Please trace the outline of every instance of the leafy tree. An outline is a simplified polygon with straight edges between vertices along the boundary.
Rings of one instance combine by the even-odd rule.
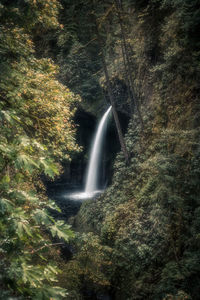
[[[0,7],[1,21],[0,44],[0,106],[1,110],[0,117],[1,130],[0,135],[0,250],[1,261],[0,265],[1,299],[7,299],[13,296],[16,298],[47,299],[51,298],[58,299],[65,297],[66,291],[56,285],[59,270],[53,260],[49,262],[45,257],[47,251],[58,245],[51,239],[55,237],[67,242],[73,235],[70,226],[61,221],[56,221],[49,215],[48,208],[58,209],[55,204],[46,198],[40,176],[43,173],[51,178],[58,174],[60,170],[59,162],[64,154],[68,160],[72,152],[78,149],[74,137],[75,129],[72,119],[75,109],[75,103],[78,99],[65,87],[56,80],[58,69],[49,58],[36,58],[33,40],[36,32],[59,27],[57,19],[60,4],[56,1],[33,0],[13,2],[1,1]]]
[[[69,292],[67,299],[82,299],[86,291],[98,292],[105,288],[109,287],[111,283],[110,282],[111,275],[113,272],[113,268],[111,259],[112,255],[112,249],[108,246],[102,244],[100,240],[97,236],[90,232],[89,233],[77,234],[76,239],[72,242],[74,243],[77,254],[75,254],[72,260],[68,262],[64,268],[65,274],[65,278],[62,274],[60,276],[62,283],[67,289]]]
[[[103,96],[102,89],[99,83],[99,75],[101,71],[101,62],[99,61],[98,54],[99,50],[97,44],[96,38],[94,35],[94,24],[91,23],[91,19],[92,1],[80,1],[62,0],[63,12],[62,10],[61,19],[64,26],[60,33],[57,43],[59,48],[57,57],[57,61],[61,68],[60,77],[61,81],[65,84],[65,83],[76,93],[81,94],[82,100],[81,105],[87,110],[91,112],[96,112],[96,106],[101,107],[102,99]]]

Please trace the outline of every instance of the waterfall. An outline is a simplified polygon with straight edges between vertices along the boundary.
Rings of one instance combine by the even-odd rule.
[[[67,197],[73,200],[81,200],[94,197],[97,193],[102,192],[98,190],[99,165],[100,166],[101,155],[103,143],[103,139],[107,125],[108,117],[112,107],[111,105],[104,114],[101,119],[97,128],[91,150],[90,157],[87,169],[86,183],[84,192],[72,193],[67,195]]]
[[[99,169],[101,154],[102,150],[103,138],[104,136],[107,123],[108,117],[112,107],[110,106],[101,119],[97,128],[97,129],[92,147],[90,157],[87,173],[87,176],[85,188],[85,193],[93,193],[98,190],[98,181]]]

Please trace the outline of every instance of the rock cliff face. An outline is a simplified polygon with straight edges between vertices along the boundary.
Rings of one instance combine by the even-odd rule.
[[[200,18],[196,0],[193,4],[188,1],[150,1],[126,1],[124,23],[130,61],[131,75],[134,91],[132,97],[133,105],[133,113],[129,106],[131,100],[128,96],[121,102],[117,99],[116,104],[122,111],[126,110],[131,116],[125,138],[130,158],[128,165],[120,151],[115,159],[112,183],[104,194],[94,201],[84,202],[76,219],[76,226],[83,231],[88,232],[83,239],[77,256],[74,261],[80,265],[85,254],[91,261],[90,275],[85,271],[85,285],[110,289],[114,299],[182,299],[198,299],[200,292],[199,230],[200,222],[199,218],[200,170],[199,164],[200,150],[199,140],[200,136],[199,83],[199,38],[197,34]],[[112,55],[106,53],[107,62],[114,93],[118,94],[119,81],[124,82],[126,92],[130,91],[130,77],[128,83],[126,79],[127,74],[123,64],[123,54],[120,47],[120,43],[116,42],[112,50]],[[98,257],[99,249],[109,260],[110,264],[106,268],[101,258],[92,258],[92,253]],[[134,99],[138,101],[143,121],[143,129],[139,119]],[[94,274],[100,265],[101,274],[96,280]],[[103,74],[100,81],[106,93]],[[119,34],[119,24],[114,29],[115,34]],[[88,250],[87,254],[83,251],[85,246]],[[92,236],[95,241],[91,246]],[[109,30],[114,30],[110,24]],[[100,279],[105,278],[104,284]]]

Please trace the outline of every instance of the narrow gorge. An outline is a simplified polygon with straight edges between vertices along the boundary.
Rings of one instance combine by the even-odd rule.
[[[200,99],[200,2],[196,0],[0,0],[0,223],[0,299],[5,300],[51,300],[200,300],[200,288]]]

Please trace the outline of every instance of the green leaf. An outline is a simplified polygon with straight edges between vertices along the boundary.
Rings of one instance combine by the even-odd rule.
[[[33,287],[40,287],[42,283],[42,280],[44,280],[44,276],[42,267],[38,266],[28,265],[27,263],[23,262],[22,265],[22,273],[23,271],[22,279],[24,283],[28,283],[27,282]]]
[[[10,114],[12,114],[8,111],[6,111],[2,110],[1,113],[4,117],[6,120],[7,121],[10,123],[11,123],[12,119]]]
[[[6,176],[3,176],[0,182],[0,183],[4,184],[5,183],[9,183],[10,182],[10,178],[9,175],[4,175]]]
[[[17,158],[15,162],[15,167],[18,169],[23,169],[30,172],[31,174],[32,172],[32,171],[39,168],[38,162],[37,164],[36,161],[35,161],[29,156],[25,154],[18,154]]]
[[[67,224],[63,223],[65,222],[60,220],[58,221],[53,225],[49,228],[51,233],[53,237],[57,236],[58,238],[62,238],[66,241],[67,241],[71,238],[75,236],[74,235],[70,228],[71,226]]]
[[[7,211],[11,211],[13,208],[14,204],[9,200],[4,198],[0,198],[0,211],[1,213],[5,213]]]
[[[40,158],[40,163],[42,167],[44,170],[45,175],[47,175],[52,178],[54,178],[54,176],[59,174],[58,168],[57,167],[53,162],[49,160],[44,158]]]
[[[35,193],[30,192],[26,192],[22,190],[12,190],[10,194],[13,198],[16,198],[23,201],[23,202],[26,201],[33,203],[37,203],[38,202],[38,198],[36,197]]]
[[[61,209],[58,207],[54,201],[49,199],[49,201],[47,207],[57,211],[61,213]]]
[[[35,300],[40,300],[49,299],[60,300],[61,298],[65,298],[68,294],[65,289],[62,288],[57,286],[51,287],[52,286],[43,285],[43,287],[41,288],[36,289],[38,290],[33,290],[34,295],[32,299]]]
[[[26,234],[31,237],[33,237],[31,231],[31,227],[28,221],[26,220],[20,220],[19,222],[15,222],[15,223],[17,226],[16,231],[20,239],[22,239],[25,237],[25,233]]]
[[[50,217],[45,209],[36,209],[34,213],[33,211],[33,219],[37,222],[35,223],[40,224],[48,226],[52,224],[52,220],[54,220]]]

